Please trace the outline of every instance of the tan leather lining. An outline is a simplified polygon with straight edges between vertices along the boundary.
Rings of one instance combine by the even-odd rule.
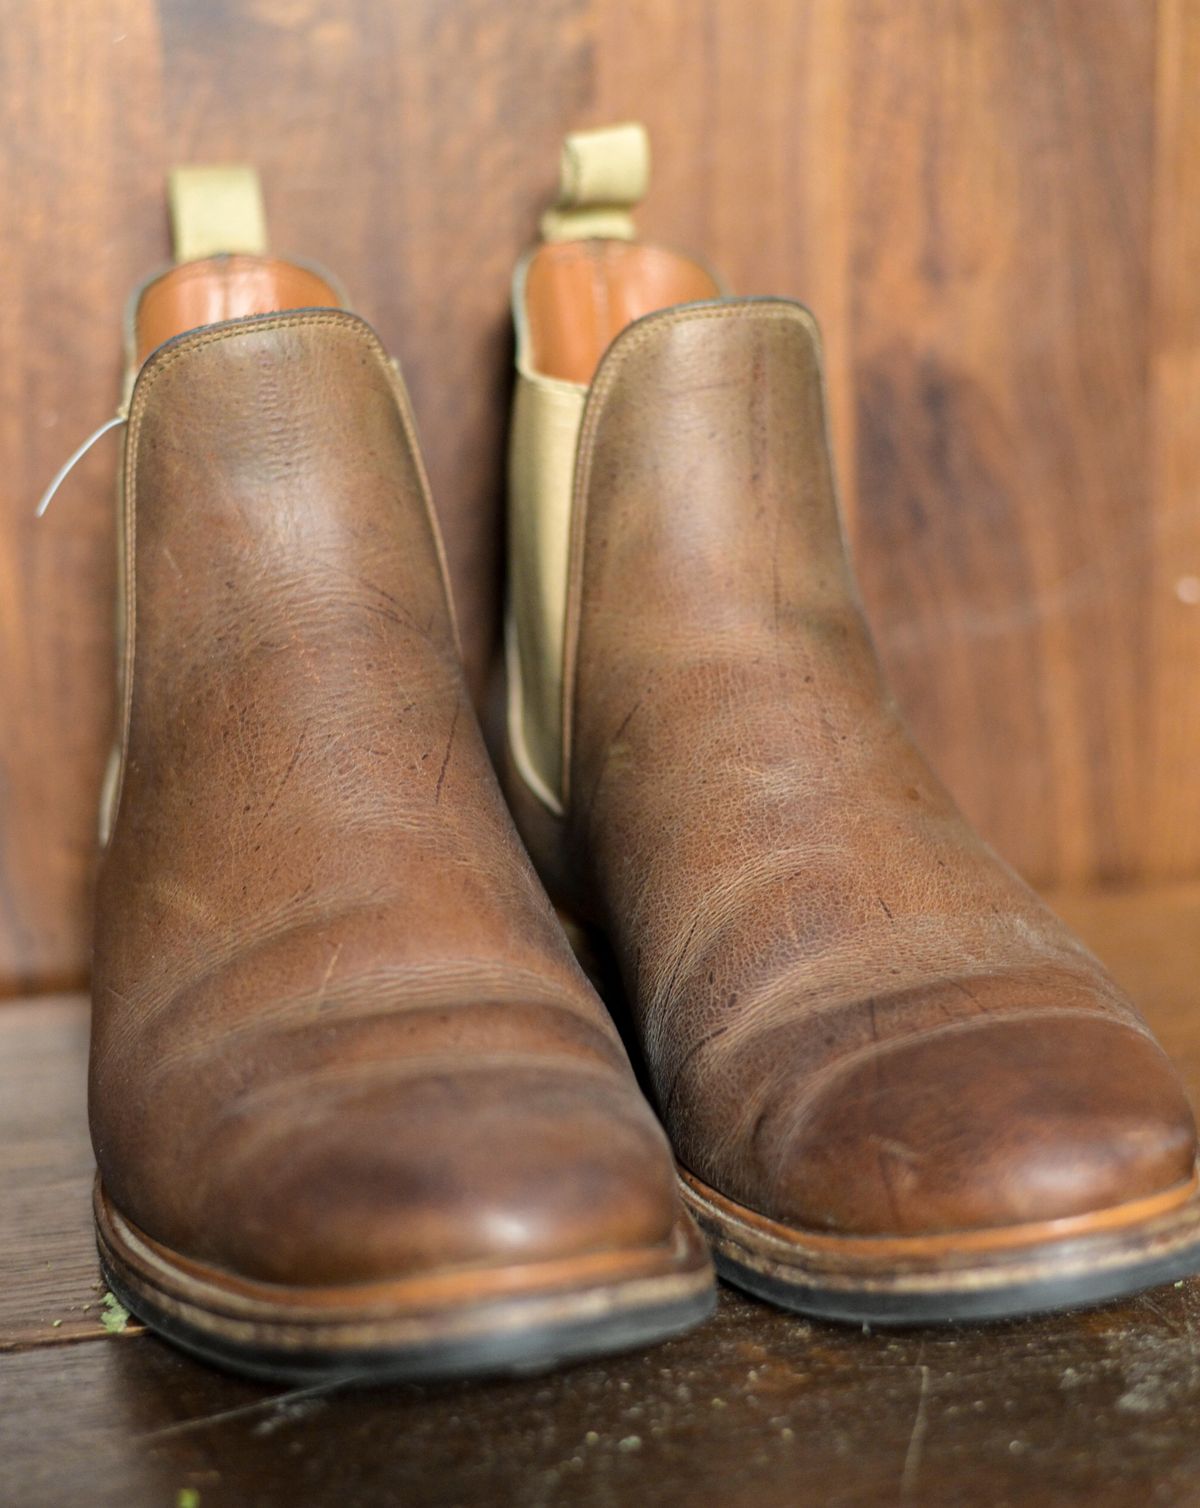
[[[595,239],[543,245],[530,260],[525,279],[525,316],[528,322],[530,364],[538,373],[568,382],[589,383],[607,346],[624,327],[646,314],[671,305],[719,297],[720,290],[711,274],[697,263],[665,248],[621,241]]]
[[[576,442],[586,395],[584,386],[519,374],[514,395],[509,472],[509,603],[505,637],[509,685],[509,735],[513,752],[526,781],[550,810],[558,809],[561,745],[561,650],[565,596],[565,572],[569,551],[570,501]]]
[[[316,307],[340,307],[342,301],[328,282],[309,269],[273,256],[236,254],[215,256],[174,266],[145,288],[139,301],[136,316],[136,356],[139,364],[163,342],[189,330],[235,318]]]

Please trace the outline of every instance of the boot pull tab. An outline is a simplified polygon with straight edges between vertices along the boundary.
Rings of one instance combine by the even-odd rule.
[[[633,240],[635,231],[631,210],[643,199],[649,185],[650,159],[648,135],[642,123],[632,122],[569,134],[564,138],[561,155],[559,193],[554,207],[542,214],[541,233],[546,242],[598,238]]]
[[[100,439],[114,429],[125,424],[129,415],[124,409],[96,429],[68,458],[55,475],[39,500],[35,514],[37,518],[43,517],[55,495],[76,465]]]
[[[267,249],[266,221],[261,184],[257,171],[248,165],[174,167],[168,174],[168,193],[174,260],[179,263],[208,258],[222,253],[264,255]]]
[[[168,195],[174,260],[176,264],[231,253],[265,255],[267,243],[266,222],[260,178],[255,168],[247,165],[175,167],[168,173]],[[126,390],[117,414],[99,427],[71,455],[55,475],[37,504],[36,517],[41,518],[75,466],[104,435],[127,422],[134,371],[132,367],[126,379]]]

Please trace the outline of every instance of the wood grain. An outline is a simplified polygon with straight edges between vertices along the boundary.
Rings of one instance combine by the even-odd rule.
[[[858,63],[855,94],[855,298],[852,334],[857,405],[857,533],[864,588],[895,689],[944,777],[988,836],[1027,873],[1041,881],[1125,878],[1146,869],[1145,808],[1158,774],[1146,756],[1144,729],[1155,674],[1144,628],[1158,543],[1151,522],[1148,356],[1155,54],[1155,8],[1113,0],[1078,7],[1021,0],[1004,8],[926,3],[898,9],[859,7],[873,21],[875,45]]]
[[[103,7],[50,1],[5,7],[0,33],[0,351],[0,694],[0,994],[49,989],[84,978],[90,927],[88,894],[99,782],[112,721],[113,441],[90,455],[45,520],[36,524],[32,513],[41,490],[76,444],[115,410],[119,384],[119,318],[130,284],[140,275],[159,220],[155,142],[160,118],[157,21],[150,0],[114,0]]]
[[[17,1001],[0,1006],[0,1352],[33,1344],[55,1344],[104,1335],[99,1309],[102,1292],[90,1211],[94,1163],[86,1125],[86,1068],[89,1015],[86,1001],[78,995],[43,998],[31,1007]]]
[[[1200,6],[1194,0],[1163,0],[1159,12],[1150,367],[1153,436],[1151,514],[1145,525],[1156,541],[1147,626],[1149,692],[1142,729],[1151,777],[1142,827],[1149,866],[1158,874],[1195,875],[1200,828],[1200,502],[1200,284],[1195,273],[1200,260]]]
[[[473,681],[482,686],[496,629],[505,414],[509,389],[508,276],[555,178],[557,140],[565,128],[642,115],[654,134],[655,186],[641,218],[648,233],[708,256],[740,291],[796,293],[817,308],[826,332],[835,438],[865,596],[897,693],[930,756],[983,831],[1027,874],[1050,884],[1200,875],[1200,426],[1200,403],[1198,0],[917,0],[903,7],[856,0],[544,0],[524,8],[487,0],[210,0],[112,0],[107,6],[8,0],[0,33],[0,274],[0,436],[6,476],[0,508],[0,997],[84,982],[95,798],[110,722],[111,442],[87,460],[36,530],[31,505],[65,454],[112,409],[118,378],[117,322],[128,288],[167,253],[162,177],[171,162],[250,158],[262,169],[275,245],[329,263],[405,365],[444,525]]]
[[[1194,1504],[1200,1441],[1191,1425],[1200,1397],[1194,1335],[1200,1324],[1200,1289],[1192,1283],[1087,1315],[983,1329],[880,1335],[815,1326],[726,1292],[715,1319],[702,1330],[642,1354],[518,1382],[322,1393],[288,1392],[223,1376],[146,1337],[0,1357],[6,1405],[0,1416],[0,1475],[13,1508],[122,1508],[127,1503],[173,1505],[183,1487],[198,1491],[201,1508],[282,1508],[343,1502],[359,1508],[549,1508],[553,1505],[756,1508],[1126,1508]]]

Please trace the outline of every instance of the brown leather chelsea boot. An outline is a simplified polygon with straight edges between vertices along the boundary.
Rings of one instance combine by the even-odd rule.
[[[513,807],[551,891],[602,934],[614,958],[653,1093],[677,1154],[685,1197],[714,1245],[719,1272],[752,1292],[822,1316],[883,1323],[1002,1316],[1099,1301],[1200,1267],[1195,1125],[1179,1079],[1137,1012],[1087,950],[969,828],[910,739],[881,678],[848,563],[831,474],[817,328],[805,309],[784,299],[727,299],[703,266],[630,238],[629,209],[645,185],[645,137],[632,126],[569,140],[560,203],[516,279],[519,380],[512,438],[507,776]]]
[[[505,810],[465,688],[437,533],[403,384],[375,335],[318,272],[267,256],[209,182],[178,183],[177,228],[217,218],[198,255],[149,282],[135,298],[130,325],[131,383],[120,498],[121,621],[118,741],[107,791],[97,905],[90,1113],[99,1172],[94,1206],[104,1273],[121,1302],[169,1339],[242,1372],[272,1376],[429,1377],[527,1369],[654,1340],[699,1321],[714,1303],[709,1255],[681,1201],[668,1144],[638,1089],[612,1022],[578,967]]]

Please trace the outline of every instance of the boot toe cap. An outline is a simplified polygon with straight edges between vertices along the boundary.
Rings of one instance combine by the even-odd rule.
[[[1046,1221],[1083,1215],[1167,1191],[1191,1178],[1196,1154],[1195,1124],[1185,1094],[1166,1057],[1147,1034],[1116,1021],[1048,1016],[960,1026],[875,1050],[840,1072],[800,1107],[776,1104],[764,1118],[757,1140],[762,1213],[793,1226],[864,1236],[932,1234]]]
[[[303,1112],[231,1143],[202,1201],[203,1221],[190,1235],[189,1248],[210,1262],[252,1279],[304,1286],[389,1280],[464,1267],[507,1267],[652,1246],[669,1241],[679,1208],[670,1154],[655,1120],[634,1089],[594,1073],[506,1070],[487,1073],[421,1075],[391,1088],[329,1094],[309,1100]]]

